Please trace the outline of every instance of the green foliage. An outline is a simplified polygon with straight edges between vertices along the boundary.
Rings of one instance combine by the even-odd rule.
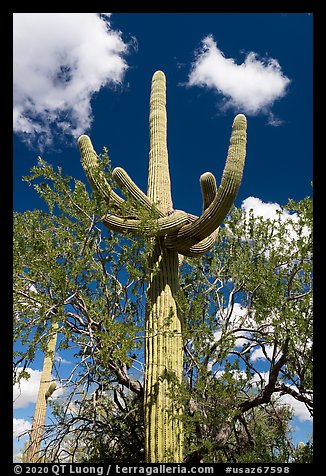
[[[184,261],[178,303],[185,322],[185,362],[186,390],[189,412],[185,419],[187,438],[187,454],[193,455],[192,462],[201,453],[203,461],[290,461],[293,457],[293,446],[290,442],[290,430],[285,424],[291,416],[284,414],[282,427],[264,426],[263,420],[257,425],[257,412],[264,414],[274,395],[288,393],[306,403],[311,410],[312,373],[312,202],[309,197],[300,202],[290,201],[288,207],[293,213],[285,219],[281,212],[276,220],[255,217],[252,211],[247,214],[234,208],[219,235],[215,249],[203,257]],[[232,424],[239,418],[244,421],[254,446],[240,452]],[[260,373],[253,352],[260,352],[265,361],[266,372]],[[256,414],[255,420],[249,419],[253,410]],[[279,417],[280,410],[274,412]],[[227,441],[222,439],[229,434]]]
[[[99,354],[106,355],[106,361],[119,358],[127,361],[140,346],[139,336],[143,333],[143,295],[145,276],[143,249],[137,238],[121,238],[116,234],[102,231],[101,217],[105,210],[105,204],[99,198],[95,200],[86,190],[85,185],[68,177],[63,177],[60,169],[56,171],[39,158],[39,166],[33,167],[31,176],[25,178],[29,183],[36,182],[35,189],[50,207],[48,212],[37,210],[14,214],[14,339],[19,345],[14,355],[16,370],[28,367],[33,360],[37,349],[45,350],[48,330],[53,322],[60,322],[60,349],[70,348],[73,339],[79,348],[78,354],[90,353],[94,365],[99,356],[87,347],[89,335],[85,330],[91,330]]]
[[[276,220],[267,220],[234,208],[220,231],[215,247],[202,257],[185,259],[180,269],[180,288],[176,303],[184,321],[184,379],[182,385],[174,385],[173,399],[184,407],[185,462],[311,462],[312,442],[297,448],[292,444],[290,427],[291,413],[277,398],[288,393],[311,408],[312,381],[312,200],[308,197],[299,202],[290,200],[286,208],[291,215],[286,221],[281,213]],[[71,461],[85,461],[85,447],[90,462],[114,461],[134,463],[144,462],[142,393],[143,371],[143,346],[146,279],[148,274],[147,259],[152,241],[130,236],[123,237],[102,227],[101,218],[106,211],[106,204],[101,198],[89,193],[83,183],[63,176],[60,169],[56,171],[41,159],[27,179],[48,205],[49,211],[37,210],[14,214],[14,327],[16,379],[27,378],[37,350],[45,351],[49,330],[53,322],[59,322],[59,351],[66,349],[75,352],[75,370],[65,379],[57,375],[63,391],[60,399],[49,400],[54,423],[46,428],[44,447],[47,461],[62,461],[68,454]],[[101,158],[107,169],[106,176],[110,181],[110,166],[107,150]],[[94,407],[93,395],[97,388],[99,396]],[[253,359],[254,352],[265,360]],[[264,371],[259,370],[259,363],[264,362]]]
[[[313,445],[312,440],[305,443],[301,442],[295,449],[294,457],[293,462],[298,463],[312,463],[313,461]]]

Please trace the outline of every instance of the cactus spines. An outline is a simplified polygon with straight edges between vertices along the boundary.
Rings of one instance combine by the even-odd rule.
[[[145,370],[144,393],[145,443],[145,456],[147,462],[183,462],[183,411],[181,401],[176,397],[178,388],[182,381],[183,363],[182,318],[177,312],[176,297],[179,286],[179,255],[190,256],[198,256],[209,250],[214,244],[219,227],[232,205],[239,189],[245,160],[246,140],[246,117],[241,113],[234,120],[227,159],[220,185],[217,189],[215,177],[208,171],[200,177],[203,205],[203,214],[198,217],[182,211],[173,209],[167,147],[166,80],[163,71],[156,71],[153,76],[151,86],[149,124],[150,128],[150,142],[147,196],[142,192],[123,169],[117,167],[113,172],[113,177],[125,196],[132,198],[144,212],[155,218],[156,226],[148,225],[137,215],[136,206],[131,216],[125,216],[123,199],[114,192],[99,169],[97,156],[88,137],[84,135],[78,139],[82,162],[91,185],[108,203],[108,213],[103,218],[103,223],[110,229],[125,233],[144,234],[153,241],[152,252],[148,259],[150,271],[147,284],[147,293],[145,335]]]

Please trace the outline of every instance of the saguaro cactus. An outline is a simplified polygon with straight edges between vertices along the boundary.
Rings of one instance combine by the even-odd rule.
[[[200,178],[203,201],[203,214],[199,217],[173,208],[168,160],[166,106],[166,81],[163,71],[158,71],[153,74],[150,101],[150,146],[147,196],[142,192],[122,168],[115,168],[112,175],[125,196],[130,197],[144,210],[151,213],[151,217],[155,216],[156,226],[145,225],[135,211],[135,216],[125,216],[124,200],[112,190],[99,167],[96,153],[88,136],[82,135],[78,141],[83,166],[91,186],[107,201],[109,212],[103,218],[103,223],[110,229],[125,233],[146,233],[154,242],[153,250],[149,259],[150,276],[148,277],[145,344],[145,368],[144,395],[145,425],[145,450],[147,462],[181,462],[183,458],[183,439],[182,406],[175,396],[175,392],[182,380],[183,362],[182,317],[177,313],[176,296],[178,290],[179,270],[178,254],[186,256],[198,256],[206,252],[214,245],[218,228],[232,205],[239,189],[245,160],[246,140],[246,117],[240,113],[234,119],[227,159],[220,186],[218,190],[214,176],[210,173],[203,174]]]
[[[51,382],[52,370],[54,359],[54,354],[57,340],[58,324],[54,323],[52,327],[53,334],[50,337],[48,342],[46,354],[44,360],[40,383],[34,414],[30,436],[30,442],[25,454],[24,457],[25,462],[32,463],[36,462],[40,459],[40,455],[39,455],[46,417],[46,408],[48,399],[55,390],[56,386],[55,382]]]

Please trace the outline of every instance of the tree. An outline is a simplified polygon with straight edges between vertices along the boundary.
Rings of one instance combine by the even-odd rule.
[[[313,406],[312,397],[312,200],[308,197],[297,204],[290,199],[287,209],[293,213],[287,219],[280,213],[278,219],[264,219],[234,208],[221,233],[215,250],[182,273],[184,295],[182,301],[184,312],[187,316],[188,329],[185,334],[186,342],[186,375],[188,382],[189,400],[194,414],[198,413],[199,426],[197,432],[199,439],[193,454],[198,459],[198,452],[202,458],[211,453],[206,444],[208,430],[215,451],[228,447],[236,422],[251,434],[248,420],[254,408],[267,408],[275,395],[290,395],[305,405],[311,414]],[[258,352],[266,361],[263,373],[253,355]],[[209,406],[218,401],[214,425],[210,426],[212,410]],[[250,440],[256,446],[254,431]]]
[[[14,382],[19,382],[21,378],[28,378],[28,368],[35,356],[35,352],[39,349],[46,353],[48,349],[48,335],[55,328],[60,336],[58,350],[75,346],[81,360],[70,379],[61,383],[68,392],[69,386],[78,388],[73,376],[80,385],[89,385],[103,373],[101,366],[105,365],[106,378],[110,380],[114,376],[117,382],[141,394],[142,385],[128,376],[126,369],[140,344],[140,340],[133,341],[136,335],[142,335],[142,326],[139,322],[143,304],[138,291],[143,286],[140,279],[136,279],[138,269],[144,260],[139,251],[135,250],[132,270],[123,286],[117,277],[131,267],[126,258],[129,244],[126,240],[118,244],[118,238],[111,235],[103,237],[102,231],[96,224],[103,211],[103,205],[95,199],[91,201],[84,185],[75,180],[73,192],[68,184],[72,179],[63,177],[40,159],[39,166],[34,167],[30,180],[42,177],[54,183],[53,189],[44,181],[36,186],[36,190],[46,201],[50,209],[50,213],[37,210],[14,215],[14,339],[18,345],[14,355]],[[43,406],[42,419],[45,414],[45,393],[48,388],[48,382],[46,388],[42,384],[40,391]],[[107,354],[106,343],[110,341],[111,353]],[[128,357],[128,339],[133,350]],[[128,299],[129,291],[134,293],[135,299]],[[53,348],[50,355],[45,359],[53,361]],[[43,422],[39,422],[37,428],[42,431]],[[128,327],[131,334],[126,338]],[[36,410],[35,417],[40,412]]]
[[[307,198],[299,202],[289,201],[292,220],[266,220],[234,208],[222,228],[214,249],[201,258],[186,258],[182,265],[177,303],[184,320],[184,377],[177,396],[184,406],[185,461],[270,461],[278,457],[294,458],[296,453],[288,432],[289,414],[277,402],[285,393],[302,402],[312,411],[312,234],[312,200]],[[48,331],[55,321],[59,324],[58,350],[74,347],[78,361],[68,378],[61,379],[55,364],[56,379],[65,391],[61,397],[51,402],[53,423],[46,426],[43,451],[48,461],[58,461],[62,458],[82,458],[86,453],[77,450],[84,440],[93,459],[119,461],[123,452],[131,462],[144,462],[144,425],[141,402],[143,397],[143,343],[145,310],[144,305],[145,279],[148,272],[146,242],[136,237],[121,238],[118,234],[101,229],[100,219],[105,205],[95,196],[90,197],[82,183],[63,176],[41,161],[26,180],[40,182],[35,187],[51,208],[49,212],[33,211],[14,215],[14,274],[15,336],[20,345],[15,354],[16,377],[24,377],[22,370],[30,367],[37,347],[46,350]],[[138,450],[132,453],[127,445],[128,438],[119,438],[120,446],[102,444],[125,432],[138,434],[133,439]],[[258,352],[266,359],[264,372],[253,357]],[[111,409],[107,414],[105,420],[100,409],[104,405]],[[270,443],[268,452],[265,446],[267,430]],[[108,159],[105,152],[100,158],[105,163]],[[58,313],[48,312],[55,306]],[[126,415],[133,416],[133,421],[126,419]]]
[[[312,412],[312,202],[309,197],[299,202],[289,201],[287,221],[281,213],[277,220],[267,220],[233,207],[211,250],[201,257],[185,257],[180,268],[179,288],[173,299],[183,324],[183,377],[181,381],[172,378],[169,397],[176,407],[184,410],[176,415],[184,433],[183,459],[190,462],[235,461],[275,461],[295,459],[298,453],[289,439],[289,412],[275,400],[287,394],[301,402]],[[145,419],[141,403],[144,396],[144,379],[145,291],[152,264],[146,260],[155,248],[148,232],[158,224],[157,211],[147,216],[133,199],[119,205],[141,217],[136,227],[143,227],[145,237],[121,234],[104,229],[100,219],[107,214],[107,197],[96,193],[89,195],[84,184],[58,172],[41,160],[26,180],[36,183],[36,190],[49,206],[49,212],[33,211],[14,215],[14,335],[19,345],[15,353],[15,379],[24,378],[38,348],[46,352],[49,330],[58,323],[58,349],[75,349],[77,361],[69,377],[62,379],[54,364],[55,377],[64,392],[60,399],[51,402],[54,423],[46,426],[42,451],[46,461],[59,461],[65,458],[75,461],[83,458],[82,445],[86,445],[95,461],[118,460],[123,451],[131,463],[145,461]],[[112,174],[106,148],[99,158],[104,180],[113,187]],[[120,443],[109,444],[112,435],[129,435],[133,427],[137,434],[135,453],[128,446],[128,438],[119,438]],[[255,355],[264,357],[264,371],[258,366]],[[269,441],[268,449],[264,448],[263,441]]]
[[[52,401],[53,423],[47,426],[44,440],[47,457],[51,460],[63,462],[106,462],[115,463],[145,462],[144,443],[145,434],[144,427],[143,396],[124,391],[120,388],[116,388],[110,392],[94,392],[91,396],[75,399],[68,415],[65,407],[60,401]]]

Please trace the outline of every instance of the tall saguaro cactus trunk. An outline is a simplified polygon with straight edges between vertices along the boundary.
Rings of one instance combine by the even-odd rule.
[[[46,417],[47,398],[55,391],[55,382],[51,383],[52,377],[52,370],[57,339],[58,324],[53,324],[52,329],[55,332],[51,336],[48,343],[43,365],[38,394],[35,408],[30,436],[30,442],[25,454],[24,457],[25,462],[32,463],[39,461],[40,455],[41,442],[43,435]]]
[[[91,186],[108,204],[109,213],[102,218],[105,225],[110,229],[124,233],[144,234],[152,240],[153,250],[149,259],[150,276],[148,278],[146,312],[144,398],[145,422],[145,453],[147,462],[181,462],[183,458],[183,411],[181,402],[177,396],[180,383],[182,382],[183,362],[182,317],[178,314],[175,300],[179,284],[179,266],[178,255],[194,257],[202,255],[214,245],[218,229],[232,205],[237,194],[241,181],[245,158],[246,142],[246,117],[239,113],[234,120],[226,164],[219,188],[217,188],[215,178],[209,171],[200,176],[203,204],[203,214],[197,217],[184,211],[173,209],[168,161],[166,115],[166,85],[165,76],[162,71],[158,71],[153,75],[150,102],[150,145],[147,195],[142,192],[123,169],[118,167],[113,170],[113,178],[124,194],[156,220],[156,227],[151,220],[147,225],[135,208],[131,204],[127,218],[124,199],[114,192],[100,169],[96,153],[88,136],[82,135],[78,141],[83,166]]]
[[[183,443],[182,407],[176,396],[177,385],[181,383],[183,366],[182,323],[177,311],[175,298],[178,287],[178,252],[166,250],[159,237],[149,260],[152,271],[149,280],[147,296],[147,307],[145,345],[145,365],[146,366],[144,396],[145,424],[145,454],[147,462],[181,462]]]
[[[148,285],[145,345],[145,359],[146,367],[144,397],[145,415],[145,440],[146,461],[153,462],[182,462],[183,435],[181,414],[182,410],[180,403],[173,395],[175,384],[182,382],[183,360],[182,327],[181,318],[177,312],[175,297],[178,290],[179,268],[178,255],[177,251],[167,249],[162,238],[157,237],[153,252],[149,260],[149,268],[151,272]],[[148,185],[147,197],[166,215],[173,212],[168,161],[166,117],[166,92],[165,77],[163,73],[159,71],[153,76],[150,105],[150,143]]]

